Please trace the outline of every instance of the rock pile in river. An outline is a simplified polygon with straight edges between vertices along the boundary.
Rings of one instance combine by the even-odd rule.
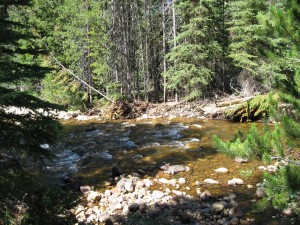
[[[86,206],[79,206],[73,211],[79,221],[90,224],[106,223],[107,224],[121,224],[126,221],[132,224],[145,224],[145,221],[160,221],[161,224],[208,224],[212,225],[219,224],[250,224],[250,220],[242,219],[243,214],[235,200],[235,195],[231,194],[222,198],[213,198],[209,191],[201,192],[199,187],[196,191],[198,197],[193,197],[178,189],[185,186],[184,190],[190,190],[184,178],[174,179],[169,180],[164,178],[160,179],[142,179],[138,177],[128,176],[120,179],[115,187],[102,193],[90,189],[86,186],[81,188],[87,202]],[[154,185],[165,186],[162,184],[171,184],[170,188],[167,187],[158,189],[149,188]]]

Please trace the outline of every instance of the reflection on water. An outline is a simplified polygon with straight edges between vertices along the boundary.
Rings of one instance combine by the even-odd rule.
[[[237,195],[244,211],[250,211],[251,199],[255,199],[256,183],[261,180],[261,172],[256,168],[263,163],[255,161],[244,164],[237,163],[232,159],[224,155],[217,153],[213,146],[211,136],[215,134],[224,140],[231,140],[239,130],[247,132],[251,123],[233,123],[226,121],[209,121],[194,119],[175,118],[171,120],[165,119],[159,119],[139,121],[132,120],[108,122],[102,121],[94,121],[86,122],[70,121],[65,124],[65,131],[57,145],[50,148],[57,156],[56,160],[46,163],[43,169],[45,179],[55,182],[65,180],[70,177],[74,177],[82,184],[92,185],[99,189],[105,189],[104,182],[111,178],[111,168],[114,163],[118,164],[126,175],[143,170],[142,176],[172,178],[185,177],[191,190],[183,190],[192,195],[196,195],[196,181],[200,182],[202,191],[207,189],[215,196],[223,195],[233,192]],[[189,172],[172,175],[165,174],[158,168],[165,163],[180,164],[191,167]],[[245,184],[237,187],[230,186],[226,183],[233,178],[242,178]],[[204,185],[203,180],[207,178],[217,179],[220,185]],[[229,174],[218,174],[214,170],[221,167],[225,167],[229,170]],[[249,189],[246,185],[253,185],[254,189]],[[257,124],[261,128],[263,124]]]

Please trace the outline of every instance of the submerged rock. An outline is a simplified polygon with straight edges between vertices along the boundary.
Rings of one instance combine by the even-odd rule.
[[[204,183],[209,184],[219,184],[219,182],[213,179],[209,178],[208,178],[204,180]]]
[[[220,173],[228,173],[228,169],[223,167],[216,169],[215,172]]]
[[[228,185],[240,185],[244,184],[243,180],[239,178],[234,178],[228,181]]]
[[[173,174],[179,172],[183,172],[188,171],[191,169],[187,166],[179,165],[174,165],[166,164],[162,166],[161,165],[160,169],[164,170],[164,173]]]
[[[249,160],[247,158],[237,157],[235,158],[235,162],[242,163],[247,163]]]

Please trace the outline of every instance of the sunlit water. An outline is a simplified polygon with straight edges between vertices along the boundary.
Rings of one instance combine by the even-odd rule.
[[[93,185],[96,189],[105,190],[104,182],[110,178],[112,165],[116,162],[125,174],[137,173],[140,169],[146,173],[142,177],[164,177],[169,179],[183,177],[188,181],[189,191],[183,190],[195,197],[197,187],[194,182],[199,181],[201,190],[208,190],[215,196],[222,196],[233,192],[238,196],[237,200],[242,207],[243,211],[251,217],[257,217],[257,224],[281,224],[271,220],[271,214],[257,215],[250,214],[251,208],[251,200],[255,198],[256,184],[262,180],[262,172],[257,168],[264,163],[256,161],[241,164],[222,154],[218,154],[213,146],[212,135],[215,134],[224,140],[231,140],[239,130],[246,132],[250,128],[251,123],[233,123],[226,121],[216,121],[193,119],[174,118],[170,119],[110,121],[91,121],[87,122],[69,121],[64,123],[65,131],[56,146],[52,146],[50,150],[58,156],[53,162],[47,162],[43,167],[44,180],[63,184],[69,178],[75,179],[82,184]],[[173,175],[165,174],[158,168],[165,163],[180,164],[191,167],[190,171]],[[245,184],[237,187],[230,186],[226,183],[233,178],[242,178]],[[205,185],[202,180],[210,178],[220,181],[218,185]],[[213,171],[220,167],[225,167],[229,170],[229,174],[220,174]],[[255,186],[251,189],[247,188],[247,184]],[[256,124],[261,128],[263,124]]]

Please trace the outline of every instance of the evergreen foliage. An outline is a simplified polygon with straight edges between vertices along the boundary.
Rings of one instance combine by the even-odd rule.
[[[0,224],[26,224],[23,219],[26,214],[26,220],[33,218],[25,211],[35,210],[38,214],[38,210],[45,209],[43,204],[42,208],[35,207],[36,202],[32,200],[39,194],[44,194],[27,170],[29,166],[51,155],[48,151],[42,148],[42,144],[52,144],[56,139],[60,126],[59,122],[45,115],[39,110],[43,109],[45,113],[51,109],[59,109],[58,105],[51,104],[41,100],[37,97],[32,95],[32,91],[38,92],[40,90],[34,89],[27,89],[28,84],[38,84],[40,80],[50,69],[42,66],[41,55],[42,51],[31,27],[24,24],[23,15],[30,7],[31,1],[1,1],[0,6],[0,111],[0,187]],[[57,218],[58,214],[63,213],[63,210],[52,210],[39,215],[40,219],[46,216],[53,218]],[[11,109],[29,109],[29,114],[22,114],[11,112]],[[34,221],[29,224],[42,224]],[[61,204],[62,208],[66,208]]]
[[[257,132],[252,127],[243,142],[238,139],[232,143],[224,143],[214,136],[218,150],[231,155],[235,155],[242,154],[233,150],[248,150],[249,155],[259,156],[259,158],[266,158],[271,159],[274,155],[281,158],[286,158],[287,150],[294,147],[296,143],[295,140],[300,139],[300,129],[298,111],[299,113],[299,68],[297,64],[299,53],[299,42],[300,38],[299,31],[299,15],[300,5],[299,1],[289,0],[273,3],[270,12],[266,14],[269,18],[260,23],[265,24],[274,29],[272,34],[277,43],[273,49],[265,49],[266,54],[273,63],[279,62],[279,66],[274,68],[280,76],[276,76],[276,83],[272,85],[279,93],[278,97],[271,96],[269,101],[270,113],[271,117],[278,121],[279,125],[275,126],[274,130],[268,129],[259,137]],[[267,196],[256,204],[256,209],[265,209],[270,202],[275,208],[279,209],[292,208],[295,213],[300,214],[298,199],[299,197],[300,180],[299,176],[300,168],[298,164],[288,160],[289,164],[280,168],[280,170],[273,174],[265,173],[263,185]],[[279,48],[280,44],[288,46],[285,48]],[[257,149],[261,149],[260,154],[257,154]]]
[[[212,5],[211,1],[201,1],[197,2],[191,1],[180,1],[178,5],[179,14],[183,21],[178,35],[175,40],[177,44],[166,56],[171,65],[165,74],[168,80],[169,88],[174,89],[179,89],[187,99],[195,99],[200,97],[205,89],[205,88],[213,78],[215,72],[215,61],[222,53],[222,47],[220,43],[218,43],[217,38],[221,31],[212,32],[216,23],[210,15],[212,14]]]

